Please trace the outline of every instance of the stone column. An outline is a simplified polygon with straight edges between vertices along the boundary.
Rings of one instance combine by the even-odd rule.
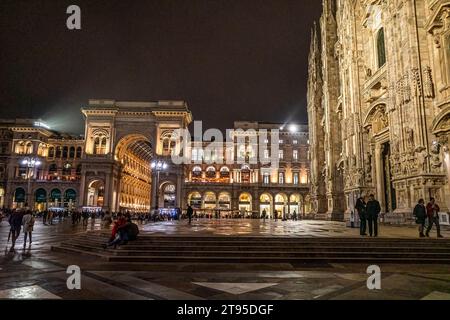
[[[446,205],[449,210],[450,208],[450,155],[449,144],[447,141],[447,143],[443,145],[443,151],[444,165],[444,169],[447,175],[447,184],[445,188],[444,186],[444,197],[446,200]]]
[[[182,177],[181,173],[178,173],[177,177],[176,192],[176,207],[182,207]]]
[[[383,157],[382,153],[384,149],[384,146],[378,143],[377,143],[375,147],[375,161],[376,177],[377,193],[376,197],[379,202],[380,202],[381,208],[381,212],[385,214],[385,205],[384,184],[384,178],[385,180],[384,173],[383,161],[382,157]]]
[[[151,198],[150,202],[152,210],[154,208],[158,205],[158,203],[159,199],[156,199],[157,189],[157,183],[160,183],[158,182],[157,181],[157,172],[155,171],[152,172],[151,192]]]

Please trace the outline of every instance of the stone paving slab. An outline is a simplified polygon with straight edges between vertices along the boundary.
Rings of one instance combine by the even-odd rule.
[[[7,239],[8,227],[3,223],[0,227],[0,299],[25,299],[29,298],[74,299],[215,299],[236,301],[246,299],[258,300],[331,299],[450,299],[450,272],[447,265],[413,265],[381,264],[382,276],[382,290],[373,292],[366,288],[366,264],[325,263],[279,264],[215,264],[193,263],[171,264],[160,263],[148,264],[113,263],[108,265],[92,257],[69,255],[50,251],[50,246],[87,231],[102,231],[98,221],[87,226],[73,226],[67,221],[53,226],[44,226],[38,222],[31,249],[22,250],[22,239],[18,240],[16,253],[9,253]],[[232,236],[239,235],[263,237],[310,237],[315,238],[330,237],[359,238],[357,229],[347,228],[344,223],[315,221],[285,222],[273,222],[223,220],[217,221],[202,220],[194,222],[194,226],[188,226],[185,221],[150,224],[140,226],[143,233],[151,235],[210,236]],[[417,238],[416,226],[381,226],[380,235],[384,238]],[[80,265],[82,272],[82,290],[68,290],[66,286],[67,274],[64,269],[73,264]],[[450,239],[450,234],[447,228],[443,234]]]

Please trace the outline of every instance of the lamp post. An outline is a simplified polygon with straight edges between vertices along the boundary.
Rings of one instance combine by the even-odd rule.
[[[28,182],[27,191],[27,200],[28,206],[30,205],[31,201],[31,177],[34,176],[34,170],[35,168],[40,166],[42,162],[38,159],[34,158],[25,158],[21,163],[27,167],[27,178]]]
[[[165,162],[160,160],[156,160],[151,163],[151,169],[157,172],[156,191],[155,208],[156,210],[156,207],[159,207],[159,187],[160,173],[168,168],[168,164]]]

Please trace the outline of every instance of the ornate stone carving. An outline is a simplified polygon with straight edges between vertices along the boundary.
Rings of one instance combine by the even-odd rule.
[[[406,137],[407,147],[410,149],[414,149],[414,130],[411,128],[407,128],[406,131]]]
[[[441,146],[439,143],[433,143],[431,149],[431,158],[430,163],[431,161],[431,167],[433,172],[439,172],[442,166],[442,161],[440,156]]]
[[[409,103],[407,102],[411,101],[411,87],[410,83],[409,74],[408,73],[403,76],[403,89],[404,103]]]
[[[411,78],[415,92],[421,93],[421,83],[419,69],[417,68],[413,68],[411,71]]]
[[[417,169],[421,172],[425,172],[427,171],[426,166],[427,168],[427,160],[429,157],[429,155],[425,147],[420,147],[416,149],[417,165]]]
[[[430,67],[429,66],[425,66],[423,69],[423,77],[424,87],[423,85],[424,94],[425,98],[434,98],[434,87],[432,77],[432,72]]]

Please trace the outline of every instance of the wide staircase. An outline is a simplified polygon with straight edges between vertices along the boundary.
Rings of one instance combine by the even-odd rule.
[[[313,262],[358,262],[381,263],[431,263],[450,264],[450,240],[442,239],[406,239],[372,238],[285,238],[235,236],[231,237],[223,236],[163,236],[141,235],[137,241],[131,242],[116,249],[110,248],[105,250],[102,246],[108,240],[108,234],[97,232],[88,232],[61,243],[52,247],[53,251],[79,255],[91,255],[110,262],[125,263],[185,262],[194,263],[302,263]]]

